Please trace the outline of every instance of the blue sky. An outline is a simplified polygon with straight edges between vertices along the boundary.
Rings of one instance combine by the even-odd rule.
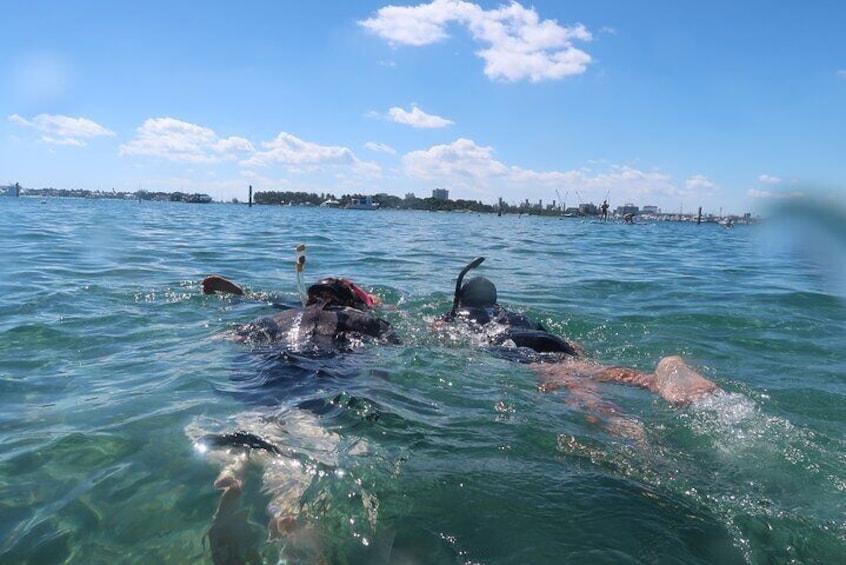
[[[501,3],[440,0],[425,2],[316,1],[312,2],[116,2],[31,0],[6,4],[0,58],[0,185],[16,181],[27,187],[205,192],[220,200],[247,199],[247,188],[341,194],[361,193],[429,196],[434,187],[449,188],[451,198],[514,202],[563,199],[568,206],[582,202],[654,205],[665,211],[754,212],[775,199],[801,196],[815,189],[840,190],[846,171],[846,44],[843,38],[846,4],[835,0],[798,1],[724,0],[710,2],[573,0]]]

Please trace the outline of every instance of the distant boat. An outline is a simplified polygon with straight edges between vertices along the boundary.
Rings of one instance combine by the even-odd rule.
[[[320,207],[331,207],[335,208],[339,207],[341,203],[339,201],[332,199],[328,199],[320,204]]]
[[[183,196],[183,201],[189,203],[210,203],[213,201],[212,197],[206,194],[191,194]]]
[[[362,198],[352,198],[350,203],[345,206],[346,209],[365,210],[375,210],[379,207],[378,203],[374,203],[371,196],[367,196]]]

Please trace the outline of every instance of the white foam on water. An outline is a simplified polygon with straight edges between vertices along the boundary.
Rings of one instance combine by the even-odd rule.
[[[796,426],[787,419],[771,415],[747,396],[737,393],[722,392],[700,399],[681,414],[682,420],[696,436],[705,441],[713,456],[710,460],[698,459],[695,482],[701,483],[695,495],[721,517],[747,555],[758,544],[749,542],[750,531],[755,532],[757,528],[776,530],[772,535],[790,539],[795,523],[841,540],[846,539],[846,521],[843,517],[846,479],[846,459],[842,444],[832,445],[812,430]],[[786,545],[783,549],[786,556],[797,550]]]

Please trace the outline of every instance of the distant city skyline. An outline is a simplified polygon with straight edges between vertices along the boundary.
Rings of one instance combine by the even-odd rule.
[[[141,8],[125,3],[105,3],[84,11],[75,2],[34,0],[5,6],[4,48],[0,53],[0,108],[0,185],[130,191],[139,189],[208,194],[220,201],[246,198],[246,189],[343,193],[429,194],[435,186],[449,191],[451,198],[495,202],[552,201],[653,205],[665,210],[697,209],[741,214],[785,198],[799,198],[816,191],[837,192],[846,177],[841,133],[846,130],[846,62],[839,47],[846,6],[835,2],[802,4],[718,1],[695,5],[659,0],[645,5],[596,1],[480,2],[445,0],[400,3],[328,1],[313,3],[256,2],[249,7],[219,1],[200,5],[153,0]]]
[[[208,203],[213,202],[247,204],[252,196],[257,204],[262,204],[258,200],[261,194],[276,191],[263,191],[249,192],[246,200],[236,197],[226,200],[217,200],[205,193],[193,193],[158,191],[131,191],[71,189],[53,187],[33,188],[22,187],[18,185],[0,186],[0,196],[45,197],[62,197],[104,199],[135,199]],[[724,210],[721,206],[718,212],[703,210],[699,206],[692,210],[665,210],[653,205],[643,205],[630,202],[610,207],[609,214],[620,216],[631,210],[634,214],[669,216],[710,216],[719,218],[730,217],[753,216],[750,212],[738,213]],[[599,213],[599,204],[592,202],[585,202],[570,204],[554,201],[548,202],[542,200],[532,201],[527,199],[521,202],[510,202],[502,201],[503,208],[515,210],[519,209],[542,210],[548,213],[578,212],[587,215],[595,215]],[[448,191],[436,187],[430,196],[407,193],[403,196],[385,193],[378,193],[372,196],[376,199],[390,197],[397,201],[413,199],[458,202],[481,202],[477,200],[457,199],[449,198]],[[322,197],[311,203],[316,205],[323,202],[338,203],[333,197],[352,198],[363,196],[359,193],[349,194],[313,193],[297,191],[291,193],[303,194],[313,197]],[[491,212],[496,210],[500,203],[482,202]]]

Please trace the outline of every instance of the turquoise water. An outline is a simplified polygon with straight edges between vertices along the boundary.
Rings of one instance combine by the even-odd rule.
[[[199,435],[250,429],[282,447],[284,456],[255,453],[243,462],[244,506],[258,555],[266,562],[395,563],[834,563],[846,556],[846,307],[828,263],[788,242],[783,230],[764,225],[726,229],[714,224],[605,225],[577,219],[299,208],[0,198],[0,442],[0,563],[211,563],[205,536],[221,495],[212,485],[223,468],[238,463],[237,454],[195,448]],[[562,391],[542,393],[530,368],[495,357],[467,336],[432,335],[428,324],[450,306],[456,273],[477,254],[488,258],[478,271],[498,283],[500,302],[529,314],[584,346],[591,358],[650,371],[663,355],[680,354],[727,392],[681,409],[645,391],[610,383],[598,385],[597,400],[616,411],[621,429]],[[293,249],[307,243],[306,279],[345,275],[397,306],[382,311],[403,336],[400,346],[370,345],[355,354],[312,364],[313,374],[285,387],[286,364],[218,338],[234,324],[276,311],[266,301],[203,296],[198,285],[206,274],[221,273],[278,302],[297,302]],[[267,539],[268,509],[293,498],[305,534],[299,539]],[[267,398],[238,394],[242,382],[272,379]]]

